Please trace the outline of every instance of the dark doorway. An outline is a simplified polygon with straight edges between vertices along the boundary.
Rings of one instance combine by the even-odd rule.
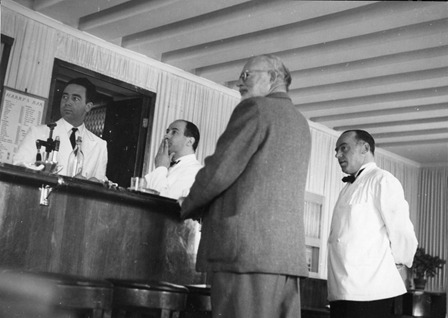
[[[46,123],[58,120],[60,116],[60,101],[65,84],[72,78],[81,77],[86,77],[97,86],[97,97],[93,107],[86,118],[85,123],[87,128],[101,138],[107,141],[108,155],[108,162],[106,174],[108,179],[124,187],[130,186],[130,177],[142,175],[143,159],[148,133],[153,117],[155,98],[155,93],[148,91],[63,61],[55,59],[55,61],[49,98],[49,104]]]
[[[142,118],[142,114],[145,110],[143,98],[132,98],[132,99],[114,102],[109,105],[106,114],[103,133],[103,139],[107,141],[108,145],[108,155],[109,159],[106,176],[114,176],[113,181],[125,187],[130,187],[130,177],[141,175],[142,166],[137,167],[138,158],[143,156],[144,147],[139,148],[139,141],[141,134],[145,134],[144,123],[141,122]],[[120,160],[114,160],[114,158],[120,158]],[[140,144],[144,146],[144,142]]]

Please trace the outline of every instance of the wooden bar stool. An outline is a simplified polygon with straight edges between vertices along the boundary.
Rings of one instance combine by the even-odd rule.
[[[53,282],[56,286],[56,310],[62,314],[62,317],[91,318],[106,318],[110,317],[112,308],[113,286],[111,283],[105,280],[97,280],[84,277],[64,274],[45,272],[47,273],[37,273],[38,276]]]
[[[54,301],[55,289],[53,285],[49,283],[30,275],[23,274],[13,271],[1,269],[0,272],[0,317],[13,317],[28,318],[41,317],[56,318],[54,314],[52,305]]]
[[[108,279],[114,285],[112,317],[117,318],[131,317],[134,318],[146,317],[155,318],[176,318],[180,317],[180,312],[185,309],[188,290],[186,287],[166,282],[160,281],[129,280]]]
[[[210,285],[200,284],[194,285],[186,285],[189,291],[187,298],[187,303],[185,311],[182,314],[182,318],[212,318],[212,311],[210,291]]]
[[[90,279],[85,277],[55,273],[43,272],[16,272],[6,271],[1,274],[16,275],[17,279],[21,277],[22,282],[33,284],[29,286],[39,286],[39,283],[47,288],[45,291],[48,295],[46,302],[40,305],[45,305],[46,310],[49,312],[48,317],[67,318],[109,318],[111,313],[112,305],[113,285],[107,281]],[[36,289],[33,293],[40,293]],[[30,297],[30,294],[24,297]]]

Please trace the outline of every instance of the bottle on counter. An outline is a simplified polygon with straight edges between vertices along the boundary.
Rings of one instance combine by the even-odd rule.
[[[82,145],[82,139],[79,135],[76,141],[76,145],[72,152],[70,153],[68,161],[67,172],[68,176],[73,177],[77,175],[82,173],[84,158],[84,157],[83,153],[81,149]]]
[[[53,164],[57,164],[58,162],[58,155],[60,143],[60,139],[59,136],[57,136],[55,137],[54,146],[54,150],[52,151],[51,160],[50,160]]]

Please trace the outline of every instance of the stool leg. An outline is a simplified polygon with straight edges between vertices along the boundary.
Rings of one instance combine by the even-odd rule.
[[[160,318],[179,318],[179,312],[176,311],[172,311],[168,309],[161,309],[161,314]]]
[[[97,308],[92,310],[92,318],[111,318],[111,313],[110,311]]]
[[[111,317],[114,318],[125,318],[127,317],[126,312],[125,310],[118,309],[114,309],[112,312],[112,313]]]

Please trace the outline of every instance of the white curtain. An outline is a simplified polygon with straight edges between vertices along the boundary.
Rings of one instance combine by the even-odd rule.
[[[36,95],[44,97],[48,97],[52,69],[57,37],[57,32],[53,29],[13,12],[3,6],[1,7],[1,32],[6,35],[15,39],[12,48],[4,85],[13,88]]]
[[[434,256],[438,256],[443,259],[448,260],[448,179],[448,167],[439,167],[437,168],[422,168],[420,173],[419,182],[419,195],[420,197],[418,209],[419,219],[419,246],[424,247],[426,252]],[[443,269],[433,278],[428,279],[427,289],[437,291],[446,291],[448,276],[448,270],[446,263]]]

